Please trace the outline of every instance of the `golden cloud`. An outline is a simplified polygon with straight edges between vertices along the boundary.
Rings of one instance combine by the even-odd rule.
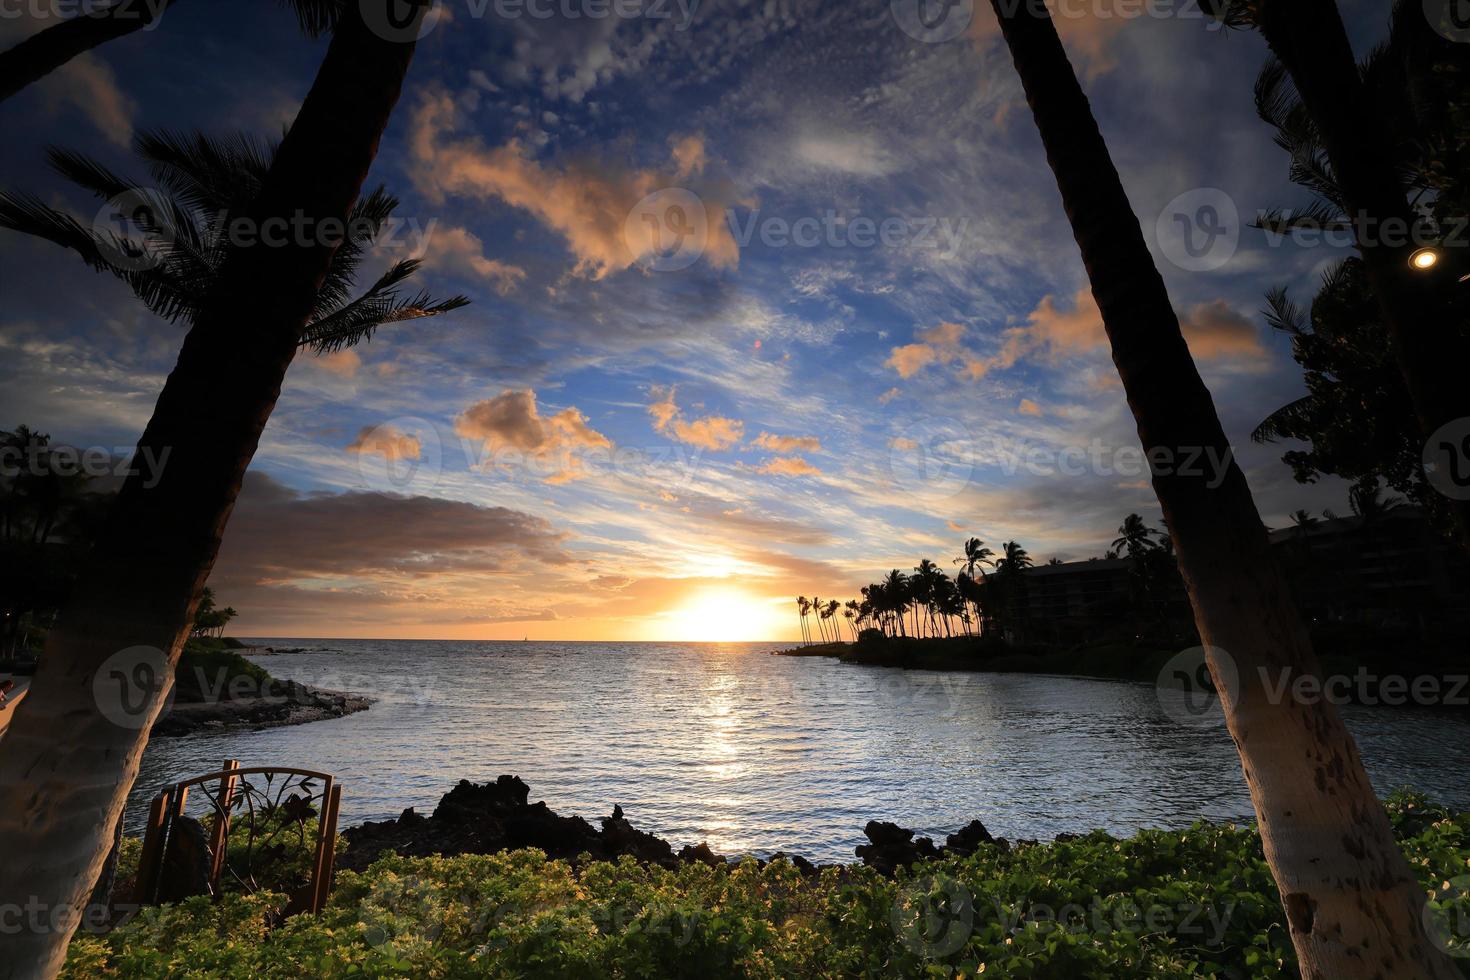
[[[817,475],[821,472],[801,457],[797,456],[775,457],[757,469],[760,474],[795,477]]]
[[[799,437],[795,436],[780,436],[762,431],[753,442],[753,446],[778,453],[811,452],[821,452],[821,446],[819,438],[814,436]]]
[[[1007,370],[1025,358],[1051,363],[1108,349],[1109,343],[1100,310],[1089,286],[1076,292],[1068,309],[1061,306],[1053,295],[1044,296],[1022,324],[1003,330],[999,349],[993,355],[982,355],[964,344],[964,328],[948,322],[918,333],[919,342],[894,349],[887,364],[906,378],[931,364],[957,364],[960,376],[975,382],[995,370]],[[1254,324],[1222,300],[1196,305],[1179,316],[1181,328],[1194,356],[1200,360],[1259,359],[1265,354]]]
[[[442,203],[448,195],[500,200],[529,212],[562,236],[576,257],[575,274],[598,279],[633,265],[648,249],[635,252],[626,237],[629,216],[643,199],[701,171],[705,164],[704,144],[698,136],[675,141],[671,155],[672,173],[623,168],[603,158],[543,164],[518,137],[492,149],[476,137],[456,138],[457,114],[453,97],[442,90],[426,94],[411,125],[410,146],[417,165],[413,170],[418,187],[433,203]],[[702,255],[718,268],[738,265],[739,250],[726,221],[729,192],[717,185],[684,188],[698,195],[706,210],[706,237]]]
[[[361,366],[362,362],[360,355],[354,350],[349,348],[316,357],[314,364],[321,369],[343,378],[353,378]]]
[[[418,437],[402,432],[392,425],[385,424],[378,426],[364,426],[352,442],[346,448],[346,452],[361,455],[378,455],[389,462],[407,459],[419,459],[421,455],[422,445]]]
[[[417,256],[428,267],[460,272],[489,280],[496,292],[503,296],[509,294],[525,279],[526,273],[524,269],[485,256],[481,239],[466,229],[452,226],[433,229],[427,236],[424,245]]]
[[[455,432],[464,438],[478,441],[492,458],[482,461],[482,466],[510,465],[509,454],[519,454],[518,462],[525,461],[542,474],[545,482],[552,484],[563,483],[583,475],[577,454],[591,449],[612,448],[611,440],[588,425],[586,417],[573,406],[551,416],[543,416],[539,411],[535,392],[531,390],[507,390],[492,398],[474,404],[455,419]]]
[[[675,387],[671,386],[667,388],[655,387],[649,391],[654,400],[648,407],[655,431],[698,448],[715,451],[727,450],[742,441],[744,437],[743,421],[721,416],[708,416],[689,421],[685,420],[675,402]]]

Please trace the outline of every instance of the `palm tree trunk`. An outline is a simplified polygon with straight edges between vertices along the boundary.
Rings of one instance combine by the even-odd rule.
[[[151,691],[130,725],[116,698],[94,694],[94,679],[116,653],[143,646],[166,652],[169,682],[228,518],[335,249],[333,242],[236,249],[225,260],[218,286],[187,337],[140,442],[139,452],[169,450],[170,465],[151,489],[132,476],[123,487],[56,629],[51,632],[28,698],[17,713],[0,752],[0,834],[6,857],[0,864],[0,894],[6,902],[37,902],[61,928],[0,931],[0,978],[53,977],[59,969],[79,911],[97,879],[154,722],[164,703],[164,690]],[[345,221],[360,192],[412,58],[413,45],[382,40],[364,25],[358,2],[348,4],[314,83],[276,158],[250,217]],[[229,392],[220,391],[221,377],[230,378]]]
[[[1318,673],[1317,663],[1241,471],[1232,461],[1219,487],[1210,490],[1208,477],[1161,471],[1152,480],[1170,530],[1231,733],[1236,742],[1259,823],[1264,850],[1280,892],[1303,975],[1310,980],[1392,977],[1455,978],[1454,966],[1424,936],[1420,915],[1424,901],[1359,759],[1355,743],[1331,703],[1270,703],[1265,678]],[[1180,332],[1179,323],[1081,87],[1043,4],[1007,13],[1007,0],[992,0],[1034,116],[1084,261],[1143,445],[1179,451],[1193,446],[1228,454],[1226,436]],[[1240,683],[1226,686],[1226,657],[1233,658]]]
[[[1470,362],[1470,336],[1461,324],[1446,317],[1454,291],[1465,288],[1458,281],[1456,263],[1440,262],[1433,270],[1413,271],[1408,260],[1417,246],[1407,235],[1392,244],[1383,240],[1385,227],[1400,222],[1405,230],[1414,226],[1414,213],[1391,160],[1382,126],[1367,105],[1358,67],[1334,0],[1273,0],[1259,4],[1258,23],[1268,45],[1287,70],[1320,135],[1350,216],[1367,219],[1367,237],[1359,235],[1358,247],[1381,310],[1389,340],[1425,440],[1447,423],[1470,417],[1470,386],[1464,385],[1463,366]],[[1470,552],[1470,500],[1447,499],[1464,547]]]
[[[120,38],[144,28],[155,21],[169,4],[171,0],[123,0],[93,15],[83,13],[42,30],[0,54],[0,103],[75,58],[106,42]]]

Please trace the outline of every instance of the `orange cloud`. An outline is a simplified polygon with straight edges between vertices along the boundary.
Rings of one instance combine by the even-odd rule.
[[[540,415],[534,390],[507,390],[494,397],[472,405],[455,420],[455,432],[464,438],[478,441],[492,458],[480,462],[482,467],[524,462],[549,484],[563,483],[583,475],[577,453],[593,449],[609,449],[613,445],[608,438],[590,427],[585,416],[573,406],[549,417]]]
[[[1030,399],[1023,398],[1018,405],[1017,412],[1024,416],[1037,417],[1041,417],[1044,413],[1040,405],[1036,402]]]
[[[682,179],[702,173],[706,164],[706,152],[703,137],[690,135],[673,142],[672,157],[676,165],[676,177]]]
[[[1024,358],[1038,358],[1054,363],[1063,359],[1107,349],[1109,345],[1100,310],[1089,287],[1083,287],[1075,295],[1070,309],[1061,309],[1052,295],[1044,296],[1024,324],[1004,330],[1001,348],[994,356],[986,357],[970,353],[964,355],[964,375],[975,381],[992,371],[1008,369]],[[1254,325],[1222,300],[1195,305],[1179,317],[1184,336],[1196,359],[1257,358],[1265,354]]]
[[[328,354],[318,356],[315,361],[316,366],[332,374],[345,378],[353,378],[361,366],[362,362],[360,355],[354,350],[349,348]]]
[[[417,256],[430,268],[439,268],[469,274],[490,280],[496,292],[503,296],[510,294],[526,277],[525,269],[484,256],[482,240],[466,229],[453,226],[433,229],[427,236],[423,247]]]
[[[1207,360],[1232,357],[1252,359],[1264,357],[1265,353],[1257,328],[1251,319],[1233,308],[1222,299],[1211,302],[1198,304],[1187,310],[1181,318],[1181,326],[1191,352],[1195,357]]]
[[[456,110],[453,97],[442,90],[425,95],[413,121],[409,144],[417,165],[413,170],[420,190],[434,203],[442,203],[448,195],[500,200],[529,212],[562,236],[577,259],[574,273],[597,280],[631,266],[651,249],[630,247],[627,231],[629,216],[644,198],[704,169],[703,141],[694,136],[675,142],[672,151],[672,174],[622,168],[605,159],[548,163],[535,159],[532,149],[517,137],[501,147],[491,148],[475,137],[455,138]],[[739,249],[725,219],[727,203],[720,188],[700,187],[697,192],[707,214],[703,257],[719,268],[738,265]]]
[[[385,424],[378,426],[364,426],[352,442],[346,448],[346,452],[359,455],[378,455],[390,462],[405,459],[417,459],[421,457],[422,444],[418,437],[402,432],[392,425]]]
[[[943,321],[937,326],[916,332],[918,342],[891,349],[890,356],[884,365],[892,368],[904,379],[910,378],[931,364],[947,362],[960,356],[962,340],[967,330],[963,325]]]
[[[797,456],[776,457],[757,469],[760,474],[795,477],[817,475],[821,472],[801,457]]]
[[[762,431],[752,443],[756,447],[779,453],[790,453],[802,451],[811,452],[821,452],[821,444],[819,438],[814,436],[799,437],[795,436],[780,436]]]
[[[656,431],[698,448],[715,451],[723,451],[739,443],[744,437],[743,421],[721,416],[708,416],[689,421],[685,420],[675,402],[675,387],[653,388],[650,393],[655,400],[647,407]]]

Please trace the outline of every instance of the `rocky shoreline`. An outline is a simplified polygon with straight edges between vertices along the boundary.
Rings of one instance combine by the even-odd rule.
[[[738,862],[741,858],[717,855],[704,843],[675,849],[669,842],[632,826],[618,806],[595,827],[580,816],[560,816],[543,802],[529,803],[529,786],[518,777],[503,774],[494,783],[476,784],[463,780],[444,796],[429,817],[407,808],[396,820],[369,822],[342,831],[349,848],[336,859],[337,870],[363,871],[385,852],[411,857],[487,854],[524,848],[538,848],[554,859],[608,861],[629,855],[640,862],[670,868],[695,862],[714,865]],[[951,855],[969,855],[984,844],[1009,850],[1009,841],[993,838],[978,819],[938,843],[890,822],[872,821],[863,830],[869,842],[855,847],[855,857],[887,876],[922,860]],[[798,856],[777,852],[770,860],[784,857],[806,874],[817,874],[824,868]]]
[[[269,686],[269,692],[257,697],[189,702],[175,701],[154,724],[151,737],[166,738],[210,733],[252,731],[296,725],[342,717],[368,709],[375,700],[362,695],[321,689],[290,681],[278,681]]]

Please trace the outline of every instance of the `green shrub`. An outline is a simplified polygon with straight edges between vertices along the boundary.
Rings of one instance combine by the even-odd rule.
[[[190,638],[186,643],[175,672],[177,700],[186,704],[217,698],[229,699],[236,689],[251,698],[281,685],[264,669],[235,652],[221,640],[210,638]]]
[[[936,977],[1117,978],[1268,978],[1298,975],[1276,891],[1252,827],[1198,824],[1185,831],[1145,831],[1123,840],[1098,832],[1056,843],[982,850],[921,865],[891,881],[862,866],[831,868],[809,879],[785,861],[712,868],[696,864],[669,871],[628,860],[572,866],[530,850],[495,855],[418,859],[386,857],[361,874],[343,872],[322,915],[293,917],[272,928],[280,895],[227,896],[216,905],[202,899],[149,911],[107,936],[80,936],[71,944],[67,977],[255,976],[572,977]],[[1470,849],[1470,815],[1454,815],[1414,795],[1392,798],[1389,809],[1407,856],[1425,885],[1466,920],[1465,890],[1439,886],[1466,873]]]

